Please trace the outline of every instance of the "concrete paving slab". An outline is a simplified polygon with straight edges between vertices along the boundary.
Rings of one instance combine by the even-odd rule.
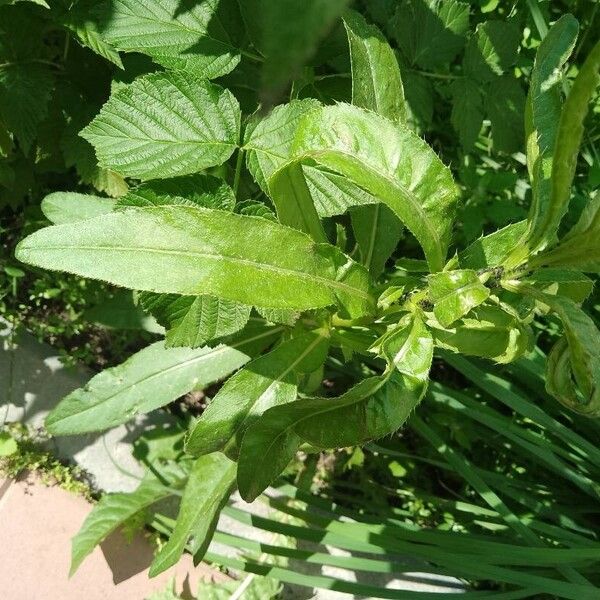
[[[228,578],[222,573],[205,565],[193,566],[191,558],[188,554],[173,568],[153,579],[148,579],[148,568],[153,557],[152,545],[139,533],[129,542],[121,532],[115,532],[85,560],[75,575],[69,580],[70,539],[77,531],[92,507],[85,499],[56,487],[46,487],[32,475],[18,481],[0,481],[0,597],[4,600],[142,600],[159,591],[165,589],[170,579],[175,578],[177,591],[185,598],[195,598],[198,581],[223,581]]]

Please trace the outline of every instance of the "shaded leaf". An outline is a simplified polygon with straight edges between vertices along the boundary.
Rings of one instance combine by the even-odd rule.
[[[310,332],[300,335],[282,343],[267,354],[255,359],[228,380],[193,426],[186,441],[186,451],[193,455],[206,454],[220,450],[236,454],[246,429],[269,408],[296,400],[298,374],[315,371],[325,360],[328,348],[328,340],[319,334]]]
[[[198,458],[193,464],[183,494],[175,526],[168,541],[155,557],[150,567],[149,576],[154,577],[177,563],[187,545],[196,560],[200,560],[212,538],[221,509],[233,490],[236,474],[236,464],[220,453],[214,453]]]
[[[524,142],[524,121],[523,117],[526,98],[518,80],[508,74],[493,80],[489,87],[485,99],[485,108],[491,123],[494,147],[497,151],[511,153],[521,150]]]
[[[71,223],[95,217],[104,214],[109,213],[114,209],[115,199],[71,192],[55,192],[48,195],[42,200],[41,209],[48,220],[55,224]]]
[[[480,86],[470,79],[462,78],[452,82],[450,89],[453,100],[451,118],[452,125],[458,133],[461,145],[466,152],[472,150],[479,136],[483,122],[483,110]]]

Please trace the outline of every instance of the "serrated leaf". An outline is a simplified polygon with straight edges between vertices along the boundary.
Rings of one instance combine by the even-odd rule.
[[[374,111],[394,121],[405,122],[407,117],[404,96],[404,92],[400,70],[395,54],[385,38],[376,27],[367,23],[360,13],[353,11],[347,11],[343,19],[348,38],[350,53],[352,73],[352,104]]]
[[[457,320],[468,314],[471,310],[484,302],[490,296],[490,291],[482,282],[475,271],[465,269],[461,270],[445,271],[428,276],[429,293],[434,306],[433,310],[437,320],[446,328],[450,326]]]
[[[464,36],[469,26],[469,4],[453,0],[407,0],[399,5],[391,26],[391,32],[407,61],[411,64],[415,64],[425,69],[433,69],[450,64],[463,47],[465,42]]]
[[[567,14],[561,17],[551,28],[538,49],[532,73],[526,111],[527,155],[527,163],[532,186],[532,200],[529,216],[530,227],[528,237],[528,243],[530,251],[542,249],[556,239],[556,231],[548,228],[547,215],[550,209],[552,183],[551,178],[553,157],[561,113],[561,97],[562,67],[568,59],[576,42],[578,30],[577,20],[571,15]]]
[[[480,86],[470,79],[464,78],[453,81],[450,87],[453,101],[452,107],[451,120],[453,126],[458,133],[461,145],[466,152],[472,150],[479,136],[483,122],[483,110]]]
[[[261,218],[243,216],[223,211],[177,205],[142,208],[131,208],[74,224],[58,225],[37,231],[19,244],[15,253],[19,260],[42,267],[70,272],[138,290],[187,295],[207,294],[250,305],[303,310],[339,303],[349,315],[359,316],[373,309],[373,300],[369,293],[368,273],[334,247],[324,244],[316,245],[305,234]]]
[[[493,267],[502,265],[504,261],[510,254],[523,237],[527,230],[528,225],[526,221],[521,221],[509,225],[490,234],[476,240],[463,251],[459,255],[459,261],[462,268],[477,269]]]
[[[352,75],[352,104],[375,112],[394,121],[405,123],[408,118],[400,69],[395,54],[385,38],[377,28],[367,23],[360,13],[347,10],[344,20],[350,52]],[[376,279],[381,274],[388,259],[399,241],[401,230],[401,224],[395,214],[387,207],[379,203],[374,206],[358,207],[351,211],[352,225],[361,253],[361,261]]]
[[[181,501],[175,526],[168,541],[155,557],[150,567],[149,576],[154,577],[177,563],[187,545],[196,560],[200,560],[212,538],[221,509],[229,497],[234,487],[236,475],[236,464],[221,453],[213,453],[199,458],[193,464]]]
[[[600,416],[600,332],[593,321],[575,302],[565,297],[546,294],[526,284],[521,284],[518,289],[523,293],[531,295],[554,311],[561,320],[564,328],[566,343],[559,341],[553,357],[547,365],[553,370],[559,369],[561,374],[549,373],[547,378],[550,384],[547,388],[550,393],[558,391],[557,399],[574,411],[587,416],[594,417]],[[571,385],[566,387],[566,368],[572,373]],[[577,385],[577,390],[573,384],[573,380]]]
[[[387,261],[394,251],[401,237],[402,226],[399,220],[389,207],[383,204],[378,204],[374,206],[361,206],[351,209],[350,213],[354,235],[360,251],[361,262],[369,271],[374,279],[378,278],[384,270]]]
[[[577,223],[561,241],[559,245],[546,252],[539,254],[529,261],[532,267],[546,266],[570,268],[593,273],[600,273],[600,194],[588,201]]]
[[[300,163],[292,162],[275,172],[268,180],[269,194],[277,210],[277,216],[280,223],[307,233],[317,242],[326,242],[327,238],[317,212]]]
[[[513,314],[498,306],[488,304],[484,304],[472,310],[470,314],[459,321],[450,329],[444,329],[434,321],[428,321],[436,346],[462,354],[487,358],[502,364],[511,362],[532,349],[534,340],[532,330]]]
[[[508,74],[495,79],[489,86],[485,98],[485,107],[491,123],[494,148],[498,151],[509,153],[517,152],[523,147],[524,135],[524,121],[523,117],[526,98],[518,80]]]
[[[61,23],[72,32],[80,43],[94,52],[122,69],[124,68],[119,54],[113,46],[104,39],[99,26],[101,19],[101,6],[92,0],[80,0],[72,5],[61,19]]]
[[[451,231],[458,192],[451,174],[427,144],[409,129],[370,112],[349,105],[340,104],[308,113],[299,125],[292,153],[300,160],[310,159],[343,175],[387,205],[416,237],[423,249],[432,271],[440,270],[444,262]]]
[[[235,196],[232,189],[222,180],[212,176],[203,174],[191,175],[162,180],[156,180],[143,183],[132,189],[118,200],[116,207],[119,208],[131,206],[142,207],[179,204],[191,206],[197,206],[232,211],[235,205]]]
[[[240,331],[247,324],[250,314],[251,307],[234,302],[206,295],[198,296],[180,296],[172,294],[156,294],[144,292],[139,295],[138,299],[143,309],[153,315],[167,330],[165,343],[166,347],[178,347],[182,346],[197,348],[212,340],[228,336]]]
[[[288,464],[301,444],[305,441],[318,448],[332,448],[365,443],[392,433],[402,425],[419,402],[424,394],[433,352],[432,340],[420,318],[416,316],[395,339],[390,341],[392,367],[384,375],[364,379],[344,394],[336,398],[306,398],[271,408],[265,412],[255,424],[250,426],[243,437],[238,464],[238,485],[241,496],[247,501],[252,501],[271,483]]]
[[[194,389],[199,389],[228,375],[250,360],[250,356],[246,351],[255,342],[262,341],[266,344],[273,335],[269,329],[239,339],[231,345],[219,345],[213,348],[205,347],[199,349],[179,348],[165,348],[163,342],[157,342],[136,353],[122,364],[95,375],[84,387],[76,390],[64,398],[46,417],[46,428],[54,435],[68,435],[104,430],[128,421],[136,415],[149,412],[167,404]]]
[[[48,195],[42,200],[41,209],[46,218],[54,224],[72,223],[95,217],[103,214],[110,213],[113,209],[116,203],[115,199],[71,192],[55,192]]]
[[[225,162],[237,147],[240,127],[240,110],[237,101],[230,92],[206,81],[178,73],[154,73],[136,79],[132,84],[121,87],[114,93],[93,121],[81,132],[82,136],[94,146],[100,165],[127,176],[143,179],[166,178],[193,173]]]
[[[268,409],[272,407],[294,401],[297,396],[297,382],[298,374],[316,370],[326,358],[328,343],[326,338],[316,333],[305,333],[282,343],[267,354],[255,359],[228,380],[220,390],[192,428],[186,442],[186,451],[195,456],[222,450],[236,455],[245,430]]]
[[[489,82],[505,72],[516,62],[522,34],[516,23],[509,21],[487,21],[478,25],[474,33],[469,40],[465,52],[463,63],[465,74],[481,82]]]
[[[567,97],[562,110],[557,134],[552,165],[551,186],[551,196],[547,213],[540,228],[546,231],[556,231],[569,205],[571,187],[575,173],[577,158],[584,130],[584,121],[588,112],[590,101],[600,81],[600,42],[598,42],[590,53],[580,70]]]
[[[124,493],[104,494],[86,518],[81,528],[73,539],[72,543],[70,576],[75,573],[87,555],[111,533],[132,518],[145,511],[154,504],[174,494],[172,489],[164,485],[154,478],[148,477],[142,481],[137,489],[131,493]]]
[[[117,49],[127,52],[139,52],[149,56],[160,65],[209,79],[221,76],[233,70],[240,60],[238,26],[229,32],[222,23],[231,19],[238,7],[231,0],[205,0],[180,10],[180,0],[119,0],[104,3],[100,26],[103,37]]]
[[[311,99],[295,100],[288,104],[275,107],[267,117],[262,119],[255,118],[246,129],[243,149],[246,153],[246,161],[248,169],[263,191],[268,194],[268,179],[290,159],[291,147],[299,121],[307,113],[320,107],[319,101]]]
[[[557,295],[564,296],[579,304],[583,302],[588,298],[592,291],[594,286],[594,282],[582,273],[572,270],[549,268],[536,271],[528,276],[524,281],[532,284],[546,293]]]
[[[36,136],[38,126],[46,115],[54,81],[52,73],[48,66],[39,64],[23,63],[8,63],[0,65],[0,119],[4,124],[15,136],[24,153],[27,155]]]

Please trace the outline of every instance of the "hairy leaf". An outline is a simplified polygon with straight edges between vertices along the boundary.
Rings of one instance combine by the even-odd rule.
[[[434,315],[441,325],[447,328],[457,320],[468,314],[472,309],[481,304],[489,297],[490,291],[482,282],[474,270],[461,270],[445,271],[428,276],[428,281],[430,296],[434,304]]]
[[[186,442],[186,451],[193,455],[205,454],[219,450],[236,453],[245,430],[269,408],[294,401],[297,395],[297,374],[316,370],[324,361],[328,347],[327,338],[315,333],[305,333],[283,343],[267,354],[255,359],[227,381],[192,428]]]
[[[111,212],[116,204],[115,199],[71,192],[55,192],[48,195],[42,200],[41,209],[45,216],[54,224],[72,223],[94,217]]]
[[[317,212],[300,163],[292,162],[289,166],[285,166],[273,174],[268,181],[269,193],[276,207],[278,220],[283,224],[295,228],[308,234],[317,242],[326,242],[327,239]]]
[[[181,348],[165,348],[163,342],[157,342],[140,351],[121,364],[95,375],[84,387],[76,390],[64,398],[46,417],[46,428],[54,435],[68,435],[108,429],[132,419],[135,415],[149,412],[163,406],[194,389],[199,389],[228,375],[250,360],[250,354],[255,343],[268,344],[273,338],[272,330],[267,329],[242,336],[232,345],[220,345],[213,348],[205,347],[197,349]]]
[[[293,150],[296,157],[302,160],[310,159],[345,176],[355,184],[365,189],[380,201],[388,205],[419,241],[433,271],[441,270],[445,259],[458,193],[451,174],[427,144],[406,127],[394,124],[390,121],[373,113],[348,105],[340,104],[308,113],[299,125]]]
[[[15,252],[19,260],[42,267],[62,270],[139,290],[187,295],[208,294],[249,305],[304,310],[339,303],[350,314],[358,316],[372,309],[373,300],[369,293],[368,275],[364,268],[352,261],[333,246],[315,244],[305,234],[262,218],[242,216],[223,211],[177,205],[127,209],[75,224],[58,225],[38,231],[21,242]]]
[[[100,165],[127,176],[143,179],[165,178],[193,173],[226,162],[238,144],[240,125],[240,110],[237,101],[230,92],[206,81],[178,73],[154,73],[136,79],[132,84],[119,87],[92,122],[80,134],[94,146]]]
[[[233,70],[240,60],[238,42],[240,38],[239,23],[229,31],[224,25],[224,19],[228,20],[227,25],[231,25],[236,11],[236,3],[232,0],[205,0],[193,3],[182,10],[180,0],[112,0],[104,2],[100,27],[102,36],[117,49],[128,52],[138,52],[148,55],[156,62],[168,68],[180,70],[209,79],[221,76]]]
[[[528,239],[530,251],[542,248],[556,240],[556,230],[546,216],[554,212],[551,206],[551,197],[552,183],[551,178],[553,158],[559,126],[561,110],[561,96],[562,68],[570,55],[576,41],[578,30],[578,23],[573,16],[566,13],[552,27],[538,49],[531,78],[526,115],[527,150],[527,163],[531,181],[533,194],[529,217],[530,225]]]
[[[420,318],[416,317],[386,339],[385,351],[392,366],[384,375],[364,379],[344,394],[336,398],[306,398],[271,408],[254,424],[250,426],[243,437],[238,464],[238,484],[240,493],[245,500],[252,501],[271,483],[287,465],[303,441],[320,448],[339,447],[363,443],[392,433],[403,424],[424,394],[433,353],[433,341]]]
[[[476,269],[492,267],[502,265],[504,261],[510,254],[523,237],[527,230],[528,225],[526,221],[521,221],[509,225],[475,241],[459,254],[459,259],[460,265],[464,268]]]
[[[394,251],[400,239],[402,228],[400,221],[388,206],[380,203],[373,206],[361,206],[351,209],[350,214],[354,233],[360,252],[361,263],[368,269],[374,279],[381,275],[389,258]]]
[[[585,207],[577,223],[561,241],[559,245],[548,251],[538,255],[529,261],[532,267],[544,266],[561,267],[575,269],[586,272],[600,273],[600,195],[596,195]]]
[[[435,321],[428,321],[436,346],[462,354],[487,358],[502,364],[511,362],[533,348],[533,334],[529,326],[521,322],[518,317],[499,306],[484,304],[474,309],[468,315],[448,329],[441,328]]]
[[[137,489],[131,493],[124,493],[104,494],[86,518],[81,528],[72,541],[70,576],[74,574],[87,555],[111,533],[134,517],[145,511],[154,504],[174,494],[172,489],[164,485],[152,477],[148,477],[142,481]]]
[[[235,484],[236,464],[220,453],[213,453],[199,458],[193,463],[183,495],[174,529],[168,541],[155,557],[150,567],[149,576],[154,577],[177,563],[187,545],[196,560],[200,560],[212,538],[221,509],[228,499]]]
[[[556,231],[568,207],[570,196],[571,185],[574,177],[578,154],[584,130],[584,120],[587,114],[590,101],[600,81],[600,42],[598,42],[579,71],[562,109],[554,151],[551,182],[551,197],[547,212],[544,216],[543,230]]]
[[[212,340],[228,336],[240,331],[247,324],[250,314],[251,307],[234,302],[206,295],[196,296],[180,296],[172,294],[156,294],[149,292],[142,292],[138,299],[143,309],[153,315],[167,330],[165,344],[166,348],[182,346],[197,348]]]
[[[117,208],[128,206],[139,206],[137,207],[181,204],[226,210],[233,210],[235,203],[235,196],[232,189],[222,180],[212,176],[203,174],[185,176],[162,180],[156,180],[143,183],[130,191],[117,201]]]
[[[376,27],[367,23],[360,13],[353,11],[347,11],[344,16],[344,23],[348,38],[350,53],[352,73],[352,104],[364,108],[372,110],[394,121],[405,122],[407,117],[402,80],[396,56],[385,38]]]

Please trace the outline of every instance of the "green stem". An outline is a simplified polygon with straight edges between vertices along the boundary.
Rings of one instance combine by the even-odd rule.
[[[459,75],[446,74],[436,73],[432,73],[425,71],[412,69],[411,72],[419,74],[423,76],[435,79],[452,80],[462,79],[464,77]]]
[[[238,150],[234,176],[233,187],[234,194],[237,200],[238,191],[241,176],[241,172],[243,163],[244,150],[240,147]]]

